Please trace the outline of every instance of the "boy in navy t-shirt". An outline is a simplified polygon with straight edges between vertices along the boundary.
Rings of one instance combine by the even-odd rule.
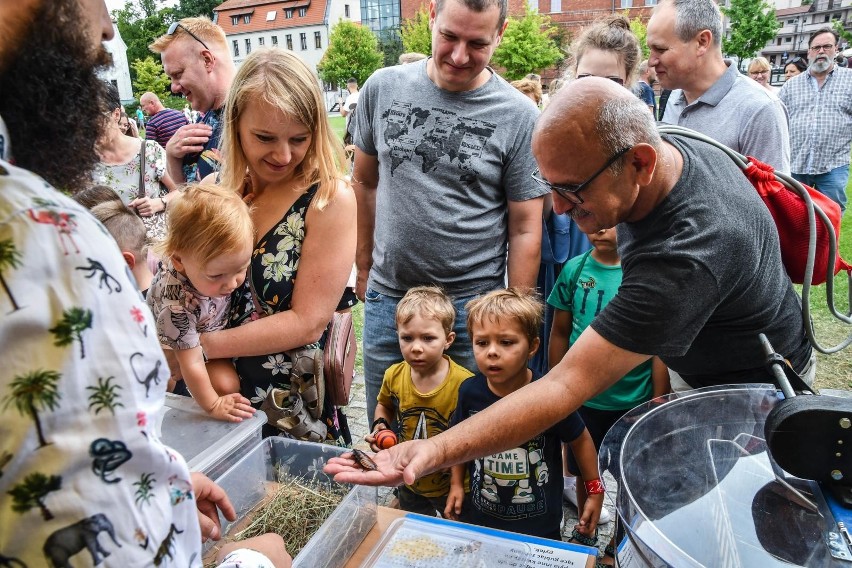
[[[571,541],[592,546],[596,544],[595,528],[601,511],[604,490],[597,472],[597,455],[591,437],[577,414],[573,413],[548,430],[518,447],[452,467],[451,485],[444,516],[479,525],[557,540],[561,540],[562,504],[562,441],[569,443],[578,460],[589,495],[577,526],[572,533]],[[452,424],[457,424],[538,378],[526,365],[539,346],[538,331],[541,325],[543,306],[533,294],[511,288],[492,292],[467,304],[467,324],[479,373],[461,384]],[[470,495],[465,497],[464,482],[466,469],[470,476]]]

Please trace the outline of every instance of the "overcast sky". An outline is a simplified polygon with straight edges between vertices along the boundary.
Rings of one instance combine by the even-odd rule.
[[[108,9],[111,14],[112,10],[123,8],[126,3],[126,0],[105,0]],[[167,0],[164,2],[158,2],[158,4],[165,5],[174,5],[177,3],[176,0]]]

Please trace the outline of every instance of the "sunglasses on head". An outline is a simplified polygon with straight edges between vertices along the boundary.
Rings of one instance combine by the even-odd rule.
[[[167,35],[173,35],[179,27],[202,45],[209,51],[210,50],[206,43],[199,38],[192,32],[184,26],[179,22],[173,22],[169,27],[167,31]]]

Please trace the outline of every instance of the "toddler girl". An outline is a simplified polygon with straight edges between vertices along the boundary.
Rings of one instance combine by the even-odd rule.
[[[170,203],[166,238],[155,246],[155,251],[162,260],[160,268],[150,287],[147,302],[155,317],[160,342],[166,352],[173,351],[188,390],[206,412],[217,419],[236,422],[251,416],[254,411],[248,400],[239,394],[239,380],[231,361],[226,359],[207,361],[200,343],[201,333],[222,329],[227,323],[232,293],[244,283],[254,241],[254,231],[248,207],[234,191],[207,184],[188,186]]]

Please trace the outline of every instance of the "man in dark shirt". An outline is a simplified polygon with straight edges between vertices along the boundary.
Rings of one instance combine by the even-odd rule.
[[[173,109],[169,109],[164,106],[158,96],[151,92],[146,92],[140,98],[140,107],[148,117],[145,128],[145,136],[147,140],[154,140],[165,149],[169,140],[179,128],[188,124],[186,117],[182,112]]]
[[[723,152],[705,143],[672,137],[661,139],[644,103],[611,81],[591,77],[565,86],[541,115],[532,138],[532,149],[541,170],[534,178],[552,189],[554,212],[569,214],[585,234],[616,226],[624,275],[619,292],[549,374],[433,438],[403,443],[375,456],[380,472],[356,472],[351,460],[333,459],[325,469],[340,481],[392,484],[411,480],[440,468],[513,447],[553,425],[584,402],[608,388],[629,371],[655,354],[694,385],[771,381],[757,335],[764,332],[776,350],[788,360],[795,371],[812,380],[813,354],[805,334],[800,303],[781,262],[777,231],[765,206],[737,166]]]

